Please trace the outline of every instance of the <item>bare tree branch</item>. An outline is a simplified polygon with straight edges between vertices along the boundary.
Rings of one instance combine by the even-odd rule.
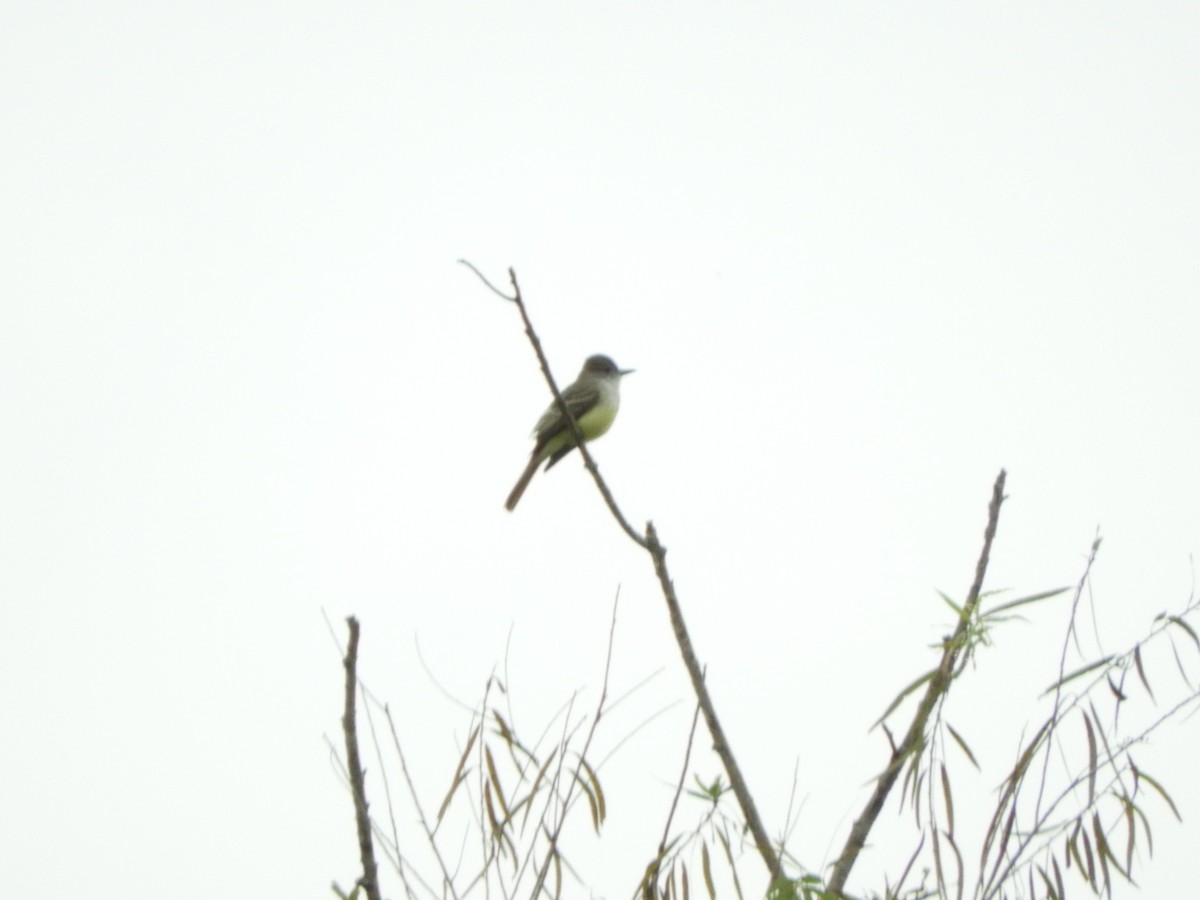
[[[378,872],[374,854],[364,775],[361,765],[356,729],[355,703],[357,684],[356,668],[359,637],[359,622],[352,616],[347,618],[349,637],[344,663],[346,673],[343,724],[347,757],[347,764],[355,809],[360,856],[363,873],[359,883],[364,887],[368,900],[381,900],[378,882]]]
[[[780,858],[774,851],[751,794],[717,716],[715,708],[705,683],[705,676],[692,645],[673,584],[666,566],[666,549],[660,542],[652,522],[647,522],[646,547],[652,557],[680,651],[713,741],[713,748],[720,758],[756,846],[773,882],[783,876]]]
[[[1002,469],[994,484],[982,551],[977,563],[974,579],[954,633],[945,643],[942,660],[929,681],[926,691],[903,741],[893,752],[888,765],[877,781],[875,789],[866,806],[852,827],[850,835],[835,865],[826,889],[834,897],[842,896],[849,875],[886,800],[904,764],[923,744],[927,722],[936,704],[949,689],[961,651],[966,644],[967,631],[978,603],[1003,500],[1006,474]]]

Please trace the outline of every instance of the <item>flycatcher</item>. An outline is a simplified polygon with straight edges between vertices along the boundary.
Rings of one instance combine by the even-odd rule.
[[[585,440],[590,442],[607,432],[613,423],[619,407],[619,385],[621,377],[634,371],[618,369],[615,363],[606,355],[593,355],[586,360],[577,380],[561,392],[563,399]],[[506,507],[510,512],[515,508],[540,463],[547,459],[546,471],[577,446],[570,424],[560,412],[556,402],[552,402],[534,427],[536,442],[528,464],[506,501]]]

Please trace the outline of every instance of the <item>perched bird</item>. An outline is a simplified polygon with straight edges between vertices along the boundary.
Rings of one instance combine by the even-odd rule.
[[[563,399],[585,440],[590,442],[607,432],[613,423],[619,407],[619,386],[621,377],[634,371],[619,369],[610,357],[603,355],[593,355],[586,360],[577,379],[562,392]],[[540,463],[546,459],[546,471],[578,445],[569,424],[555,401],[543,414],[534,429],[536,442],[527,466],[508,497],[505,506],[510,512],[515,508]]]

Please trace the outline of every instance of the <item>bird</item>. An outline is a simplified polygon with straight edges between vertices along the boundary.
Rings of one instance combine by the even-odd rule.
[[[613,423],[619,407],[619,387],[621,378],[635,370],[618,368],[609,356],[599,354],[588,357],[575,381],[562,392],[562,397],[586,442],[590,442],[607,432]],[[546,461],[545,470],[549,469],[578,445],[568,422],[555,401],[545,411],[534,428],[535,444],[528,463],[504,504],[509,512],[514,510],[541,462]]]

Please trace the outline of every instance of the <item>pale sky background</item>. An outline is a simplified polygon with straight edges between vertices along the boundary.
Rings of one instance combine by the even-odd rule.
[[[1193,3],[845,4],[239,3],[0,5],[0,710],[0,896],[326,897],[358,871],[352,812],[324,741],[340,740],[341,662],[323,617],[362,619],[362,676],[396,711],[426,805],[437,809],[469,722],[443,691],[472,704],[503,660],[520,724],[534,736],[575,690],[588,711],[598,695],[614,594],[621,591],[611,685],[617,694],[658,673],[610,717],[600,739],[604,753],[660,709],[605,767],[611,817],[601,839],[576,834],[578,863],[595,896],[628,897],[659,839],[693,704],[648,559],[616,529],[577,459],[537,477],[514,515],[501,506],[529,451],[528,431],[549,399],[515,313],[454,261],[466,256],[498,281],[515,265],[539,333],[564,384],[595,351],[631,368],[620,417],[595,456],[629,519],[656,522],[724,723],[773,835],[783,833],[794,772],[802,810],[788,846],[812,870],[832,860],[887,756],[884,737],[867,730],[898,690],[930,666],[950,618],[935,591],[961,598],[971,580],[994,476],[1006,466],[1010,484],[987,586],[1026,593],[1075,582],[1097,527],[1104,537],[1092,593],[1104,652],[1118,652],[1188,600],[1200,542],[1197,389],[1200,378],[1200,6]],[[1068,609],[1062,598],[1001,629],[950,701],[949,716],[980,754],[986,773],[956,772],[983,799],[959,805],[960,829],[978,828],[1055,671]],[[1147,799],[1156,852],[1114,896],[1180,897],[1195,889],[1200,719],[1171,723],[1134,757],[1173,791],[1185,823]],[[913,848],[894,799],[850,889],[882,889]],[[1180,689],[1168,648],[1146,651],[1161,709]],[[759,860],[745,855],[746,888],[762,891]],[[715,760],[699,754],[692,769],[712,778]]]

